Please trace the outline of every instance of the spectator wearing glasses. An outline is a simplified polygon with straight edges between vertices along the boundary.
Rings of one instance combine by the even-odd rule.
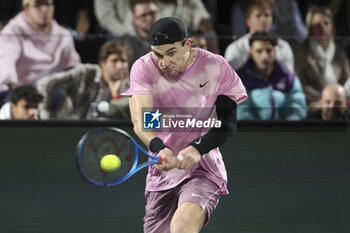
[[[125,35],[120,38],[128,44],[131,49],[132,54],[131,63],[132,64],[139,58],[147,53],[151,51],[150,46],[148,40],[148,33],[150,28],[152,24],[158,20],[160,16],[158,8],[154,0],[130,0],[130,7],[132,14],[132,30]]]
[[[208,47],[210,51],[217,53],[219,52],[216,32],[215,31],[211,21],[210,15],[204,6],[201,0],[156,0],[160,15],[160,18],[167,17],[175,17],[181,19],[185,24],[189,30],[200,30],[204,32],[209,43]],[[94,0],[95,13],[99,23],[102,27],[114,35],[121,36],[132,33],[134,31],[133,26],[135,26],[135,18],[133,17],[133,13],[135,14],[130,6],[132,1],[128,1],[112,0]],[[144,16],[138,19],[145,19],[145,16]],[[136,2],[144,2],[142,1],[133,1]]]
[[[214,53],[219,53],[219,48],[216,31],[214,29],[211,16],[203,4],[202,0],[157,0],[157,4],[159,9],[161,18],[166,17],[174,17],[178,18],[184,22],[189,31],[201,31],[203,32],[208,44],[208,50]]]
[[[95,0],[94,3],[95,9],[95,13],[100,25],[115,37],[120,37],[120,39],[128,44],[132,51],[131,64],[144,54],[150,52],[150,47],[148,41],[148,32],[152,24],[160,18],[160,14],[155,0],[132,0],[128,1],[110,0]]]
[[[54,12],[54,5],[53,0],[23,0],[23,10],[8,23],[1,32],[0,41],[0,91],[7,91],[20,83],[25,84],[30,84],[35,86],[38,80],[45,76],[54,72],[62,71],[75,66],[80,62],[80,57],[75,49],[73,39],[70,33],[65,29],[58,25],[53,18]]]

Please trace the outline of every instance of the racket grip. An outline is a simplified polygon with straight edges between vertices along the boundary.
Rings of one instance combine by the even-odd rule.
[[[162,164],[162,158],[160,157],[158,157],[158,164]]]

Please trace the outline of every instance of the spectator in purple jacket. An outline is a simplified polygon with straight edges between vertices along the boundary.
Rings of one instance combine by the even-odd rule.
[[[300,120],[306,116],[306,105],[305,96],[303,92],[301,84],[297,76],[282,65],[276,58],[276,52],[277,38],[274,34],[266,32],[257,32],[249,39],[250,51],[249,50],[250,57],[243,67],[236,72],[241,79],[246,89],[249,98],[238,106],[238,119],[243,120]]]

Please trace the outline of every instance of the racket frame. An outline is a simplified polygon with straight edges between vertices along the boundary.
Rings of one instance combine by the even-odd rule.
[[[121,183],[127,180],[137,172],[144,168],[154,164],[161,164],[162,162],[161,158],[157,156],[151,154],[139,145],[134,138],[133,138],[126,132],[118,128],[112,127],[100,127],[90,131],[82,136],[82,137],[78,144],[76,161],[77,163],[78,169],[82,177],[88,182],[98,186],[107,186],[107,187],[116,185]],[[131,141],[135,152],[135,158],[132,167],[128,173],[123,177],[118,180],[112,182],[106,183],[102,183],[94,180],[88,177],[83,171],[80,159],[81,155],[81,151],[85,142],[90,135],[104,130],[111,130],[121,134],[127,138]],[[139,155],[140,151],[149,158],[153,160],[138,165]]]

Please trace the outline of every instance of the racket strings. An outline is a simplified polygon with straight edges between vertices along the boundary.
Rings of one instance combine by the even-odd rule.
[[[135,160],[135,150],[133,144],[127,136],[121,134],[117,134],[113,131],[109,130],[105,130],[101,131],[98,131],[88,136],[83,145],[80,156],[80,161],[81,169],[87,178],[100,183],[106,184],[114,182],[122,178],[128,174],[132,168]],[[113,154],[118,156],[121,161],[121,165],[119,169],[111,172],[107,172],[103,170],[100,166],[100,161],[102,157],[109,154]]]

